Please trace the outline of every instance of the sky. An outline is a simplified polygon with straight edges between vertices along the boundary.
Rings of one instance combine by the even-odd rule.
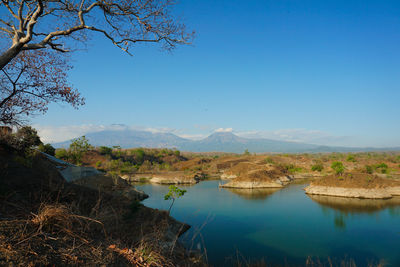
[[[185,22],[188,28],[197,31],[193,45],[179,47],[172,52],[162,51],[158,45],[139,44],[132,50],[133,56],[129,56],[96,34],[89,42],[86,50],[75,52],[70,60],[74,68],[69,74],[70,81],[86,99],[86,105],[77,110],[64,104],[51,104],[47,114],[33,118],[31,122],[39,131],[45,141],[61,141],[92,131],[112,128],[114,124],[123,124],[135,129],[171,132],[184,137],[200,139],[216,131],[231,131],[244,137],[259,137],[331,145],[388,147],[400,145],[400,1],[280,0],[260,1],[216,0],[180,0],[174,9],[177,16]]]

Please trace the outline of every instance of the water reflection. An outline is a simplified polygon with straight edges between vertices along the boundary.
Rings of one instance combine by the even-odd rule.
[[[239,196],[245,199],[254,200],[264,200],[266,199],[276,192],[282,189],[280,188],[256,188],[252,189],[232,188],[223,188],[223,190],[226,190]]]
[[[324,207],[327,207],[341,212],[347,214],[356,214],[363,213],[372,214],[388,208],[390,209],[390,214],[397,216],[400,215],[400,197],[396,197],[389,199],[381,200],[383,199],[368,199],[348,198],[327,196],[311,195],[307,195],[311,199]]]
[[[340,266],[340,262],[347,257],[354,260],[357,266],[367,266],[371,262],[385,261],[386,266],[400,266],[400,256],[395,248],[400,247],[400,198],[385,200],[367,200],[320,196],[309,196],[304,193],[302,184],[291,184],[282,189],[231,189],[218,187],[220,181],[204,181],[193,186],[178,186],[187,190],[185,196],[174,204],[172,216],[192,226],[183,242],[189,248],[197,247],[206,250],[209,263],[214,266],[231,266],[225,259],[240,252],[246,260],[265,258],[270,266],[304,266],[308,256],[322,260],[331,259],[338,261],[332,266]],[[168,185],[143,184],[137,187],[151,196],[142,202],[147,206],[159,209],[168,209],[170,203],[164,200],[164,196],[168,191]]]

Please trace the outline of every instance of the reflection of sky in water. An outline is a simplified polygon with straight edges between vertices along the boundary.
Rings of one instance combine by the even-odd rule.
[[[213,265],[229,264],[228,257],[235,257],[238,250],[246,259],[264,258],[266,262],[277,263],[290,262],[304,265],[306,256],[340,258],[353,258],[360,266],[379,259],[383,259],[395,266],[400,266],[400,256],[398,252],[400,245],[400,198],[398,203],[394,200],[388,202],[370,201],[363,202],[359,200],[352,201],[329,197],[317,198],[307,196],[302,189],[305,185],[292,185],[279,190],[254,190],[222,189],[218,188],[219,181],[208,181],[192,186],[179,186],[186,189],[187,193],[180,199],[176,201],[171,213],[176,218],[193,226],[184,239],[187,245],[193,247],[206,247],[209,260]],[[153,208],[168,209],[169,203],[162,198],[168,192],[168,186],[144,184],[137,187],[151,196],[145,200],[144,204]],[[196,235],[195,240],[191,240],[192,235]],[[202,227],[200,236],[198,229]]]

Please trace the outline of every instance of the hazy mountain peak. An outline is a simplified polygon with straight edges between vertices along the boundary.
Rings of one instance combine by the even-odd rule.
[[[246,149],[251,152],[331,152],[336,151],[340,152],[359,151],[371,151],[380,149],[362,148],[331,147],[302,143],[298,143],[265,139],[259,138],[255,139],[239,137],[230,131],[218,131],[201,140],[191,140],[179,137],[172,133],[155,133],[141,130],[123,129],[117,130],[106,130],[98,132],[87,133],[86,137],[93,146],[120,146],[124,148],[144,147],[153,148],[174,148],[185,151],[202,152],[206,152],[215,151],[224,152],[243,153]],[[72,141],[67,141],[60,143],[53,144],[57,147],[68,147]],[[399,148],[394,148],[391,150],[399,150]]]

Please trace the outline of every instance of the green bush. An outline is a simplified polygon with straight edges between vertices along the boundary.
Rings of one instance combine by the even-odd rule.
[[[63,160],[68,160],[69,156],[69,154],[66,149],[62,148],[61,149],[57,149],[55,152],[55,157],[56,157]]]
[[[345,168],[342,162],[336,161],[332,163],[331,167],[335,172],[338,175],[343,174],[343,173],[345,169]]]
[[[279,167],[282,169],[287,171],[292,174],[294,173],[301,172],[303,169],[300,167],[298,167],[293,164],[279,164]]]
[[[175,150],[174,153],[175,156],[179,157],[180,155],[180,151],[179,150]]]
[[[317,163],[313,165],[312,164],[311,169],[312,171],[316,171],[320,172],[324,169],[323,164],[319,163]]]
[[[132,155],[133,155],[135,160],[138,164],[142,164],[144,162],[145,158],[145,151],[143,149],[139,148],[140,149],[136,149],[132,151]]]
[[[349,162],[356,162],[355,156],[353,155],[348,155],[347,160]]]
[[[268,157],[264,159],[264,162],[268,164],[274,164],[274,160],[270,157]]]
[[[371,174],[373,174],[374,170],[372,166],[368,165],[366,165],[365,168],[366,173]]]
[[[102,155],[111,155],[112,153],[112,148],[104,146],[100,146],[99,149],[99,153]]]
[[[82,137],[74,139],[72,141],[69,148],[70,156],[70,160],[72,160],[75,164],[79,164],[78,165],[82,163],[82,158],[83,154],[90,150],[92,147],[88,142],[88,138],[87,140],[85,136],[82,136]]]
[[[384,163],[379,163],[381,164],[376,164],[375,167],[375,169],[380,170],[381,173],[387,173],[388,171],[388,165]]]
[[[35,129],[29,126],[25,126],[21,128],[14,134],[8,135],[6,139],[4,139],[8,144],[16,149],[25,153],[31,153],[33,148],[38,146],[42,143]]]
[[[38,146],[38,150],[44,153],[48,154],[52,156],[55,156],[55,148],[50,144],[41,144]]]
[[[100,168],[102,164],[102,162],[101,161],[97,161],[95,165],[96,165],[96,168]]]

